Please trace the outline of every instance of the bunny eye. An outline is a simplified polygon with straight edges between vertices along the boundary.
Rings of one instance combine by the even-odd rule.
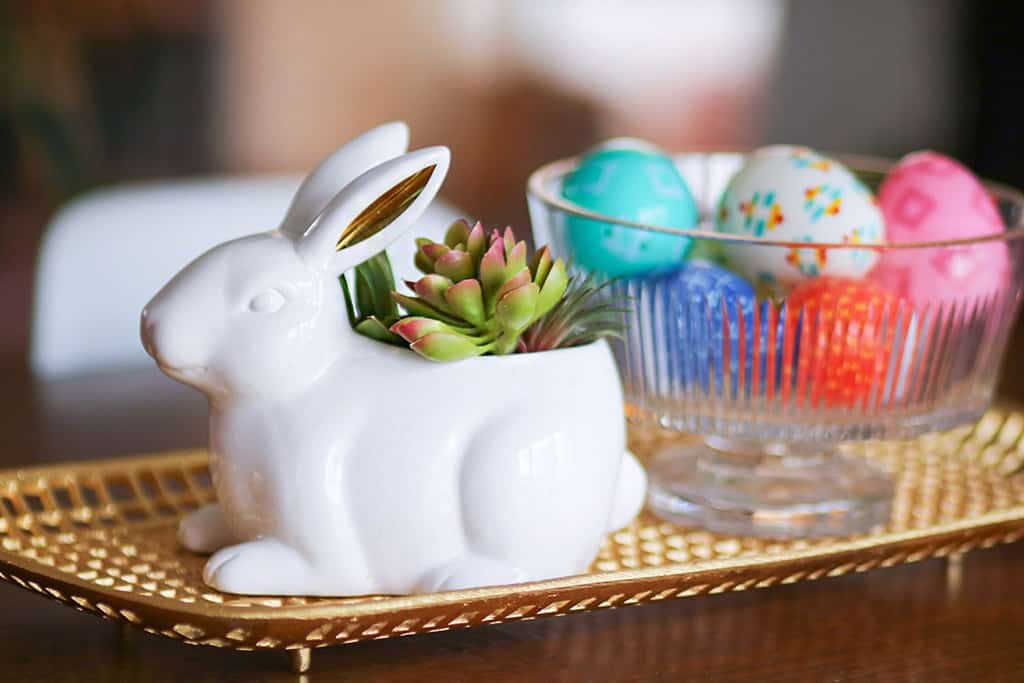
[[[272,313],[277,311],[282,308],[286,300],[282,293],[275,289],[268,289],[254,296],[249,303],[249,309],[254,312],[261,313]]]

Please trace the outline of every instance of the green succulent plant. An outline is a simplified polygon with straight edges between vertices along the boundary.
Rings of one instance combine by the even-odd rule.
[[[387,343],[404,346],[405,342],[388,328],[400,319],[400,310],[391,295],[395,285],[393,274],[387,252],[380,252],[355,268],[353,272],[355,296],[351,293],[346,275],[342,275],[339,279],[342,288],[350,324],[358,332],[368,337]]]
[[[471,228],[464,220],[450,225],[442,244],[426,239],[417,240],[416,266],[425,274],[418,281],[407,283],[414,295],[393,293],[392,298],[410,314],[391,325],[390,330],[404,339],[415,352],[434,360],[455,360],[485,354],[503,355],[524,349],[520,338],[531,325],[550,311],[561,301],[569,281],[564,261],[551,257],[548,247],[541,248],[529,260],[526,242],[517,241],[511,228],[488,235],[479,222]]]
[[[471,227],[464,220],[451,224],[441,244],[425,238],[417,239],[416,267],[425,274],[414,282],[405,282],[412,294],[396,293],[392,270],[386,252],[378,254],[354,269],[354,295],[345,276],[340,279],[351,326],[361,334],[383,342],[408,347],[431,360],[450,361],[481,355],[539,351],[586,344],[602,337],[621,336],[624,308],[590,277],[569,276],[564,261],[552,257],[546,245],[530,256],[525,242],[517,241],[511,228],[487,233],[479,222]]]

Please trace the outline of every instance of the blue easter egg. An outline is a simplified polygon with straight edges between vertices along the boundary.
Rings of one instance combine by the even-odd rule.
[[[696,227],[699,220],[698,208],[688,187],[669,156],[649,149],[621,148],[612,147],[598,150],[587,155],[576,169],[563,180],[562,196],[583,208],[612,217],[666,227],[685,229]],[[676,268],[683,261],[692,245],[690,238],[606,223],[574,216],[567,216],[567,241],[572,258],[581,267],[613,277],[649,274]]]
[[[762,393],[767,382],[769,339],[769,301],[758,302],[754,287],[742,277],[716,264],[703,261],[690,261],[681,269],[664,277],[659,289],[663,292],[665,331],[669,357],[667,363],[668,373],[686,388],[697,388],[721,397],[740,398],[741,336],[742,332],[743,395],[751,395],[754,383],[755,349],[760,349],[756,360],[758,393]],[[783,311],[777,314],[775,379],[777,385],[782,370]],[[760,307],[759,321],[755,329],[755,307]]]

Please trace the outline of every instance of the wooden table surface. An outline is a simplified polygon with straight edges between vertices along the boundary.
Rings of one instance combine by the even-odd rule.
[[[191,646],[133,631],[53,603],[11,585],[0,584],[0,681],[310,681],[658,681],[1024,681],[1024,544],[974,552],[965,558],[960,582],[951,580],[943,559],[814,582],[495,626],[314,651],[313,670],[303,678],[290,673],[283,655],[275,653],[241,653]],[[150,370],[105,374],[37,384],[23,367],[0,372],[0,467],[92,458],[202,444],[205,439],[205,405],[201,399]]]

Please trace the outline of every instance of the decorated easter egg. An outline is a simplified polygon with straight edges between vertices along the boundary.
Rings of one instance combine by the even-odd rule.
[[[783,370],[783,384],[791,386],[799,403],[809,402],[811,406],[866,406],[870,400],[879,400],[892,383],[888,370],[894,345],[914,344],[913,315],[909,306],[896,295],[869,280],[833,277],[822,277],[799,284],[790,292],[785,305],[786,336],[800,337],[800,349]],[[897,381],[905,382],[905,377],[900,376]]]
[[[714,386],[716,394],[736,396],[741,391],[748,393],[767,383],[767,375],[780,367],[777,357],[770,364],[767,360],[769,320],[775,320],[777,328],[777,347],[774,341],[771,347],[782,353],[782,320],[777,316],[768,316],[767,302],[758,304],[753,286],[740,276],[716,264],[692,259],[680,270],[663,277],[655,289],[662,291],[668,353],[668,373],[686,386],[698,386],[704,392]]]
[[[688,187],[669,157],[651,148],[632,145],[626,146],[616,145],[601,148],[587,155],[575,170],[563,180],[562,196],[583,208],[614,218],[660,226],[685,229],[696,227],[699,218],[696,204]],[[579,266],[614,277],[648,274],[678,267],[690,249],[692,240],[686,237],[571,216],[567,220],[567,240],[571,256]]]
[[[992,199],[979,180],[966,168],[954,160],[938,153],[925,151],[908,155],[895,166],[879,188],[879,202],[887,227],[887,237],[890,242],[929,242],[994,234],[1004,232],[1004,224]],[[1010,263],[1006,244],[998,241],[963,246],[896,249],[886,251],[870,278],[918,304],[988,296],[998,292],[1008,278]]]
[[[878,257],[872,250],[852,249],[829,249],[814,247],[814,243],[838,243],[853,244],[882,242],[885,238],[882,216],[870,191],[844,166],[807,148],[777,145],[756,150],[729,183],[720,199],[715,226],[718,232],[745,236],[808,243],[806,248],[771,247],[761,244],[723,242],[722,248],[729,266],[759,286],[788,285],[821,275],[861,277],[871,269]]]

